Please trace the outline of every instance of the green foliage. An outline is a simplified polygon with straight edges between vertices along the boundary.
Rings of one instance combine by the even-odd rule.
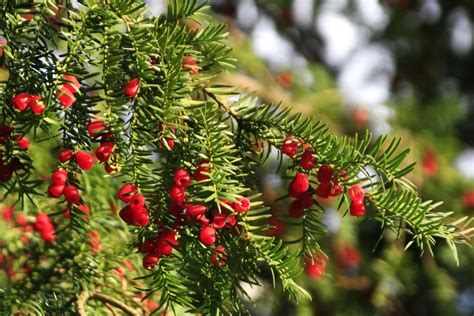
[[[247,313],[246,303],[249,297],[242,284],[259,285],[258,275],[265,269],[270,269],[275,284],[280,283],[292,299],[310,298],[308,292],[295,282],[302,260],[319,252],[318,237],[326,233],[320,218],[325,209],[319,202],[294,224],[302,229],[302,238],[288,243],[303,243],[300,250],[290,251],[285,241],[266,236],[268,209],[262,205],[256,183],[257,167],[265,164],[272,152],[277,151],[281,169],[286,166],[280,149],[286,137],[293,136],[316,150],[316,168],[307,172],[313,185],[317,183],[317,171],[324,163],[333,166],[335,174],[346,188],[358,183],[365,183],[367,201],[373,208],[368,217],[382,222],[384,228],[407,232],[418,245],[431,249],[437,238],[447,240],[456,256],[456,243],[464,243],[470,231],[468,218],[451,221],[449,213],[433,212],[438,203],[422,202],[405,176],[414,167],[403,163],[409,151],[399,149],[400,140],[382,137],[373,142],[369,132],[361,139],[334,136],[316,117],[306,118],[288,108],[271,104],[261,104],[250,95],[230,104],[227,99],[240,94],[232,87],[210,84],[210,80],[233,62],[226,40],[225,25],[215,24],[204,12],[205,5],[195,0],[170,0],[167,16],[151,17],[143,1],[80,1],[76,8],[68,2],[57,28],[51,21],[53,2],[38,0],[31,22],[21,16],[25,11],[24,5],[3,2],[0,31],[10,44],[4,50],[10,79],[0,83],[1,123],[11,125],[17,134],[30,136],[36,144],[43,140],[51,146],[75,151],[96,149],[87,132],[87,125],[97,117],[103,119],[117,149],[108,163],[119,171],[113,176],[107,176],[97,167],[85,174],[72,163],[61,164],[69,173],[69,182],[80,186],[83,201],[93,205],[97,211],[90,221],[85,220],[78,206],[70,206],[71,220],[60,218],[59,204],[44,196],[47,184],[39,180],[31,157],[12,143],[1,148],[4,157],[20,160],[25,170],[2,185],[4,192],[19,198],[22,208],[29,207],[33,216],[45,209],[57,221],[57,240],[52,244],[42,243],[37,239],[26,248],[36,270],[2,292],[2,309],[55,314],[85,309],[83,298],[101,298],[97,291],[102,285],[113,288],[116,281],[109,274],[133,251],[124,247],[128,240],[127,229],[106,211],[121,183],[134,183],[145,197],[151,223],[143,227],[131,228],[135,240],[152,239],[165,229],[176,229],[179,243],[171,255],[162,257],[153,272],[135,280],[148,294],[144,299],[159,295],[157,311],[184,309],[194,312],[214,314]],[[209,168],[208,179],[193,182],[187,189],[188,201],[237,216],[238,225],[218,231],[218,242],[226,251],[226,264],[221,266],[212,262],[214,250],[199,241],[200,227],[192,222],[176,226],[176,216],[167,212],[171,204],[169,193],[175,170],[182,167],[192,172],[203,158]],[[23,91],[42,95],[47,110],[41,115],[17,111],[9,104],[13,96]],[[73,74],[81,80],[81,89],[74,104],[64,110],[55,93],[65,82],[63,74]],[[86,232],[95,229],[111,241],[117,238],[121,247],[98,254],[91,252]],[[234,203],[246,195],[251,202],[251,209],[243,214],[235,213],[224,200]],[[123,94],[123,87],[133,79],[140,79],[140,89],[137,97],[131,98]],[[133,306],[133,290],[126,288],[113,293]],[[283,173],[289,177],[301,169],[296,158]],[[189,72],[184,58],[191,58],[198,63],[199,73]],[[339,197],[341,211],[346,212],[350,204],[345,193]],[[190,19],[202,24],[198,31],[189,26]],[[39,264],[44,253],[49,260],[46,268]],[[48,168],[59,165],[50,157]],[[338,176],[344,169],[345,177]]]

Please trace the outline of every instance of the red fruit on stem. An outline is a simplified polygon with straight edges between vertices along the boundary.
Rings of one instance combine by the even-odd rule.
[[[202,165],[203,164],[202,162],[195,171],[193,176],[195,180],[200,181],[209,179],[209,175],[203,173],[211,173],[211,172],[210,168]],[[205,164],[209,163],[206,161],[206,162],[203,163],[207,163]]]
[[[186,205],[187,213],[188,214],[192,217],[196,218],[199,215],[206,213],[207,211],[208,210],[206,206],[202,205]]]
[[[140,87],[140,82],[139,78],[132,78],[127,84],[123,86],[123,94],[132,98],[135,98],[138,94]]]
[[[288,187],[288,195],[291,197],[295,198],[299,198],[301,194],[300,192],[296,192],[293,187],[291,183],[290,184]]]
[[[304,206],[301,200],[294,200],[290,203],[289,208],[289,216],[295,218],[299,218],[303,216],[304,214]]]
[[[54,185],[63,185],[66,183],[67,179],[67,171],[64,169],[60,169],[62,170],[57,170],[53,172],[51,179]]]
[[[78,189],[75,185],[68,185],[64,187],[64,196],[66,200],[69,204],[77,204],[80,200],[81,198]]]
[[[307,262],[305,268],[307,274],[310,278],[315,279],[320,279],[324,276],[325,270],[325,269],[324,265],[318,262],[314,262],[314,263]]]
[[[111,142],[104,142],[100,144],[100,146],[96,149],[95,154],[99,161],[104,162],[108,161],[108,160],[113,153],[115,144]]]
[[[357,185],[353,185],[349,188],[348,193],[351,200],[355,202],[359,202],[363,200],[365,195],[365,191],[364,190],[361,186],[356,184]]]
[[[314,202],[312,194],[308,191],[303,193],[299,196],[298,200],[300,200],[304,208],[309,208],[313,206]]]
[[[26,109],[30,101],[31,97],[29,94],[25,93],[19,93],[12,98],[11,102],[18,110],[23,111]]]
[[[87,130],[90,137],[96,137],[100,135],[106,129],[106,125],[104,121],[100,120],[96,120],[91,122],[87,125]]]
[[[130,205],[133,210],[137,209],[141,209],[144,207],[145,203],[145,199],[143,195],[141,194],[136,194],[132,196],[129,202]]]
[[[143,260],[143,267],[148,270],[151,270],[157,264],[159,260],[159,256],[151,253],[151,254],[146,255]]]
[[[221,213],[220,213],[216,210],[214,210],[213,213],[213,218],[212,223],[214,228],[216,229],[220,229],[224,227],[225,227],[227,221],[227,217],[225,214]]]
[[[48,192],[51,197],[55,198],[59,198],[63,193],[65,188],[64,184],[58,184],[52,183],[48,188]]]
[[[200,224],[206,226],[210,224],[210,220],[209,219],[206,215],[207,214],[200,214],[195,217],[195,218]]]
[[[310,183],[309,182],[308,176],[305,173],[299,172],[291,183],[292,190],[295,192],[300,193],[306,192],[309,188]]]
[[[80,151],[76,153],[75,158],[79,168],[85,171],[91,169],[94,163],[94,159],[92,155],[89,153],[82,151]]]
[[[105,167],[104,168],[107,173],[111,174],[116,172],[117,171],[117,167],[109,164],[107,163],[105,163]]]
[[[325,164],[321,166],[318,171],[317,178],[320,183],[328,183],[332,181],[333,175],[333,171],[332,167],[326,164]]]
[[[36,95],[37,96],[31,96],[29,104],[30,108],[35,115],[39,115],[43,113],[45,111],[45,107],[44,102],[43,102],[41,97]]]
[[[128,205],[127,204],[124,208],[123,207],[119,213],[120,218],[128,224],[132,224],[133,222],[133,212],[130,206]]]
[[[366,210],[365,207],[363,200],[359,201],[354,201],[351,203],[350,210],[350,215],[355,216],[362,216],[364,215]]]
[[[204,226],[200,231],[200,241],[204,244],[208,246],[210,246],[214,244],[216,240],[216,230],[212,227],[208,226]]]
[[[117,194],[119,199],[126,203],[130,202],[130,201],[132,197],[135,193],[137,191],[137,187],[133,184],[129,183],[126,183],[119,189],[118,194]]]
[[[191,183],[191,179],[189,173],[185,170],[186,169],[180,168],[176,170],[174,176],[174,181],[177,186],[182,187],[186,187],[190,185]]]
[[[29,148],[30,144],[29,140],[25,137],[18,136],[17,138],[17,142],[20,148],[26,150]]]
[[[76,98],[74,95],[73,91],[69,90],[69,88],[65,86],[63,86],[60,90],[56,91],[56,95],[58,96],[58,101],[62,104],[64,109],[68,108],[69,107],[76,102]]]
[[[80,89],[80,83],[76,76],[65,74],[64,77],[65,81],[69,82],[65,84],[64,85],[63,87],[74,93],[78,92]]]
[[[284,141],[281,149],[282,153],[287,155],[291,157],[295,156],[296,153],[298,149],[300,142],[294,139],[296,138],[292,136],[287,136]]]
[[[251,205],[251,204],[250,200],[244,197],[238,197],[236,203],[234,203],[233,207],[236,212],[242,213],[246,212],[250,209]]]
[[[132,209],[132,221],[134,225],[142,227],[148,225],[150,221],[150,219],[146,210],[147,209],[142,208],[140,209]]]
[[[229,227],[235,226],[235,225],[237,221],[236,217],[233,215],[229,215],[228,217],[227,215],[226,222],[226,228],[231,228]]]
[[[16,217],[15,222],[16,220],[17,225],[24,227],[25,226],[28,224],[28,221],[25,215],[23,214],[18,214]]]
[[[73,156],[73,154],[72,150],[64,150],[60,152],[59,153],[59,158],[60,162],[64,163],[65,162],[69,161]]]
[[[183,188],[173,184],[170,189],[170,196],[171,200],[177,204],[181,204],[185,201],[186,197],[186,194]]]
[[[185,70],[188,70],[191,75],[196,74],[199,72],[199,68],[197,63],[194,58],[188,57],[183,59],[183,64],[182,68]]]
[[[330,195],[332,190],[332,186],[330,182],[321,182],[317,188],[315,192],[319,197],[324,198],[328,198]]]
[[[145,241],[139,240],[137,245],[139,253],[148,253],[152,252],[155,245],[153,241],[151,240],[146,239]]]
[[[344,190],[344,186],[342,185],[340,185],[336,183],[336,185],[335,183],[332,192],[331,190],[330,196],[333,197],[337,196],[343,192]]]
[[[300,165],[304,168],[308,170],[309,170],[313,169],[315,164],[315,160],[313,156],[314,153],[315,155],[315,151],[308,149],[303,153],[303,154],[300,161]]]

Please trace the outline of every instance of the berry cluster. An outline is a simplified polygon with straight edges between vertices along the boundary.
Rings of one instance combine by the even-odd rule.
[[[350,213],[353,216],[362,216],[365,214],[365,210],[364,199],[365,193],[363,189],[360,185],[353,185],[348,189],[349,196],[351,200]]]
[[[118,192],[118,198],[128,204],[119,212],[119,216],[128,224],[137,226],[141,227],[149,224],[150,220],[148,213],[145,207],[145,199],[143,195],[137,192],[137,188],[134,184],[126,183],[121,188]]]
[[[91,122],[87,125],[87,129],[88,133],[92,140],[100,143],[100,144],[95,151],[96,158],[105,165],[105,171],[108,173],[114,173],[117,169],[116,165],[111,158],[114,152],[115,146],[112,133],[107,131],[107,127],[104,121],[98,119]]]
[[[178,230],[186,224],[202,226],[199,230],[199,239],[205,246],[213,246],[217,240],[217,232],[225,228],[229,229],[235,226],[237,222],[236,214],[246,213],[250,208],[251,204],[247,198],[238,197],[235,203],[228,201],[221,201],[223,206],[219,212],[218,208],[210,211],[206,205],[192,203],[188,199],[185,189],[191,185],[192,179],[189,173],[183,168],[179,168],[174,172],[172,184],[169,191],[170,201],[168,212],[175,220],[172,229],[164,228],[163,224],[157,222],[161,231],[153,238],[138,242],[138,252],[146,254],[143,260],[144,269],[152,269],[159,261],[160,257],[171,254],[172,250],[179,244],[177,238]],[[138,226],[144,226],[149,224],[149,218],[145,208],[143,195],[137,193],[137,186],[127,182],[118,192],[119,199],[128,204],[120,211],[119,215],[126,223]],[[202,160],[194,172],[194,181],[201,181],[209,178],[210,169],[208,160]],[[226,261],[225,248],[221,245],[217,245],[210,260],[216,265],[224,265]]]
[[[46,213],[41,213],[36,216],[36,220],[34,224],[34,230],[40,233],[41,238],[47,242],[51,242],[55,240],[55,229],[50,219]]]
[[[298,140],[293,135],[285,138],[281,148],[281,152],[295,160],[296,156],[299,151],[303,151],[299,160],[299,165],[304,172],[298,172],[295,177],[291,182],[288,188],[288,195],[295,199],[290,203],[289,210],[289,216],[296,218],[303,217],[305,209],[310,208],[314,203],[313,192],[322,200],[337,196],[341,194],[345,191],[344,185],[339,183],[340,178],[344,176],[346,172],[342,170],[335,177],[333,168],[327,164],[322,164],[319,168],[316,177],[319,183],[315,191],[310,185],[309,174],[316,164],[315,157],[316,151],[310,149],[308,144]],[[351,197],[352,203],[350,215],[356,216],[360,216],[364,215],[365,211],[363,200],[363,194],[361,199],[355,200]]]

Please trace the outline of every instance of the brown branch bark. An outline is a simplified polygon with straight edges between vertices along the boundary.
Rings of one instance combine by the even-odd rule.
[[[106,295],[102,293],[94,293],[91,295],[84,289],[79,295],[77,299],[77,311],[80,316],[88,316],[85,310],[85,306],[88,300],[96,300],[102,302],[105,306],[109,305],[119,309],[123,311],[126,315],[133,316],[138,316],[143,314],[128,306],[122,302],[112,297]]]

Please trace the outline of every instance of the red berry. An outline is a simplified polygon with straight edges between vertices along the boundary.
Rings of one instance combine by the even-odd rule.
[[[213,219],[212,223],[214,228],[216,229],[220,229],[224,227],[225,227],[227,221],[227,217],[226,215],[222,213],[218,213],[218,212],[216,209],[213,213]]]
[[[171,200],[175,202],[177,204],[182,204],[185,200],[186,198],[186,194],[183,188],[175,185],[176,184],[173,184],[170,189],[170,196]]]
[[[247,212],[250,209],[251,205],[251,204],[250,200],[244,197],[239,197],[238,196],[237,201],[233,206],[235,211],[241,213]]]
[[[298,149],[300,142],[296,140],[295,139],[293,136],[288,136],[290,137],[286,137],[281,148],[282,153],[287,155],[291,157],[293,157],[296,153]]]
[[[174,181],[177,186],[182,187],[186,187],[190,185],[191,184],[191,180],[190,176],[188,172],[182,168],[178,168],[180,169],[177,169],[174,175]]]
[[[146,239],[145,241],[139,240],[137,245],[139,253],[149,253],[153,251],[154,246],[155,246],[153,241],[151,240]]]
[[[87,130],[90,137],[96,137],[100,135],[106,128],[106,124],[101,120],[97,120],[90,122],[87,126]]]
[[[339,195],[340,194],[344,191],[344,186],[342,185],[340,185],[336,183],[336,185],[335,183],[332,192],[331,190],[330,196],[334,197]]]
[[[47,242],[51,242],[55,240],[54,230],[52,231],[44,231],[40,232],[40,236],[43,240]]]
[[[211,173],[211,171],[209,167],[204,165],[205,164],[207,165],[209,162],[209,160],[201,160],[199,163],[199,164],[194,173],[193,178],[198,181],[209,179],[209,175],[203,173]]]
[[[140,87],[140,82],[139,78],[132,78],[127,84],[123,86],[123,94],[132,98],[135,98],[138,94]]]
[[[299,198],[301,194],[300,192],[296,192],[293,187],[291,183],[290,184],[288,187],[288,191],[287,189],[288,195],[289,196],[295,198]]]
[[[298,199],[300,200],[304,208],[309,208],[313,206],[314,202],[312,194],[308,191],[301,194]]]
[[[105,143],[101,143],[99,147],[96,149],[95,154],[99,161],[104,162],[108,161],[108,160],[113,153],[115,144],[111,142],[103,142]]]
[[[62,170],[57,170],[53,172],[52,178],[51,178],[53,183],[56,185],[63,185],[66,183],[67,179],[67,171],[64,169],[60,169]]]
[[[132,224],[133,222],[133,212],[130,206],[128,205],[127,204],[124,208],[123,207],[119,213],[120,218],[128,224]]]
[[[64,184],[58,184],[52,183],[48,188],[48,192],[51,197],[55,198],[59,198],[63,193],[65,188]]]
[[[58,101],[62,104],[65,109],[71,106],[76,101],[76,97],[74,95],[73,91],[69,90],[68,86],[63,86],[60,90],[56,91],[56,95],[58,95]]]
[[[134,225],[142,227],[148,225],[150,221],[150,219],[146,210],[147,209],[142,208],[138,209],[133,209],[132,207],[132,221]]]
[[[332,181],[333,175],[333,171],[332,167],[326,164],[325,164],[321,166],[318,171],[317,178],[320,183],[328,183]]]
[[[155,254],[149,254],[145,256],[143,260],[143,267],[148,270],[151,270],[157,264],[159,260],[159,256]]]
[[[29,104],[30,108],[35,115],[39,115],[43,113],[45,111],[45,107],[41,97],[36,95],[37,96],[31,96]]]
[[[66,200],[69,204],[77,204],[80,200],[81,198],[78,189],[75,185],[68,185],[64,187],[64,196]]]
[[[332,190],[332,186],[331,183],[325,182],[321,182],[323,183],[320,183],[315,192],[319,197],[324,198],[328,198],[330,195]]]
[[[206,215],[207,214],[198,214],[195,218],[199,223],[206,226],[209,225],[210,221]]]
[[[233,215],[229,215],[228,217],[227,215],[226,222],[226,228],[229,228],[235,225],[237,221],[235,216]]]
[[[143,208],[145,204],[145,199],[143,195],[141,194],[136,194],[132,196],[129,202],[130,205],[133,210]]]
[[[199,72],[199,68],[195,60],[196,59],[194,59],[190,57],[186,57],[188,58],[184,58],[183,61],[184,64],[182,68],[185,70],[189,70],[189,72],[191,75],[196,74]]]
[[[302,172],[296,174],[295,179],[291,182],[291,185],[292,189],[294,192],[301,193],[306,192],[309,188],[309,181],[308,176],[304,173],[300,173]]]
[[[308,149],[303,153],[303,154],[300,161],[300,165],[304,168],[308,170],[310,170],[314,168],[315,160],[313,156],[314,153],[315,155],[315,151]]]
[[[349,196],[352,201],[359,202],[363,200],[365,195],[365,191],[363,189],[360,185],[353,185],[348,189]]]
[[[130,202],[130,201],[132,197],[135,193],[137,191],[137,187],[133,184],[129,183],[125,183],[119,190],[118,193],[118,198],[124,202],[126,203]]]
[[[226,264],[226,255],[224,247],[221,244],[214,249],[214,252],[211,258],[211,260],[215,266],[220,265],[222,266]]]
[[[29,94],[25,93],[21,93],[19,94],[14,96],[11,101],[12,103],[18,110],[23,111],[26,109],[29,103],[31,98]]]
[[[324,265],[318,262],[314,262],[314,263],[307,262],[305,268],[307,275],[311,278],[316,279],[320,279],[324,276],[325,270],[325,269]]]
[[[107,173],[111,174],[116,172],[117,171],[117,167],[113,165],[111,165],[107,163],[105,163],[105,168],[104,168]]]
[[[65,74],[64,77],[65,81],[69,82],[65,84],[64,87],[73,93],[75,93],[79,91],[80,89],[80,83],[76,76]]]
[[[167,255],[171,254],[173,247],[178,245],[178,241],[176,239],[176,232],[174,231],[169,230],[165,230],[158,234],[155,244],[155,248],[154,252],[160,256]]]
[[[202,205],[186,205],[187,213],[188,214],[192,217],[196,217],[199,215],[206,213],[207,211],[208,210],[206,206]]]
[[[91,169],[94,163],[94,159],[92,155],[89,153],[82,151],[80,151],[76,153],[75,158],[78,165],[80,169],[84,170],[88,170]]]
[[[365,206],[363,200],[359,200],[361,201],[354,201],[351,203],[350,210],[350,214],[353,216],[363,216],[365,213]]]
[[[17,142],[20,148],[26,150],[29,148],[30,144],[29,140],[25,137],[18,136],[17,138]]]
[[[59,158],[60,162],[64,163],[65,162],[69,161],[73,156],[73,154],[72,150],[64,150],[60,152],[59,153]]]
[[[304,206],[301,200],[294,200],[290,203],[289,210],[289,216],[295,218],[299,218],[303,216],[304,214]]]
[[[28,221],[25,215],[23,214],[18,214],[15,219],[17,224],[18,225],[23,227],[27,225],[28,223]]]
[[[210,246],[214,244],[216,240],[216,230],[212,227],[208,226],[204,226],[200,231],[200,241],[204,244],[208,246]]]

